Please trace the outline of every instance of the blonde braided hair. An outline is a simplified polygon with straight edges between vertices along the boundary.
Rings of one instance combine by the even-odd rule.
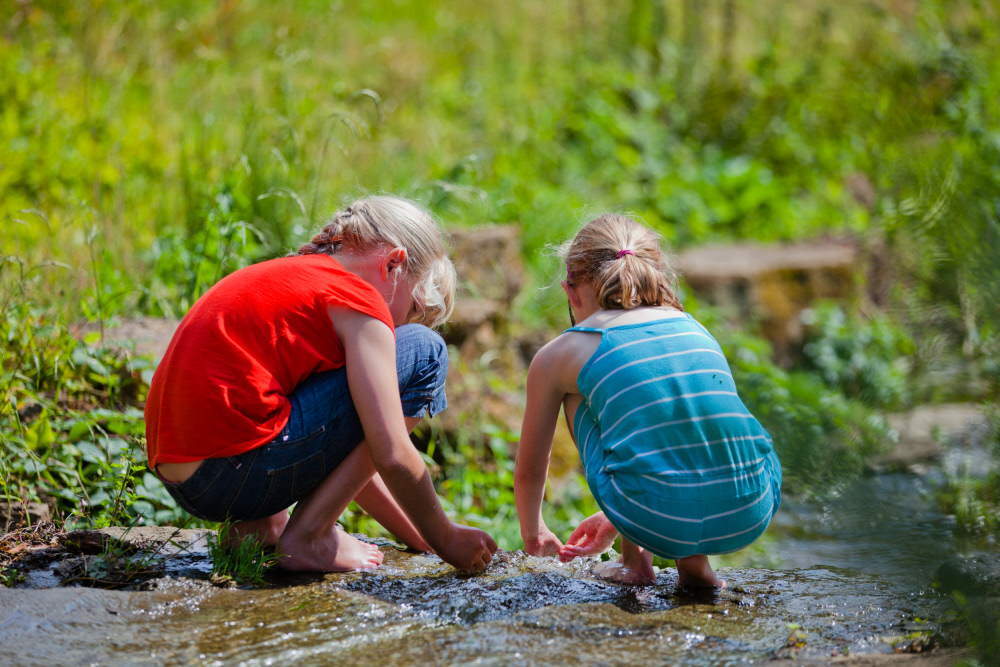
[[[412,296],[422,314],[418,321],[430,327],[437,327],[447,321],[453,311],[456,281],[455,270],[444,245],[442,229],[429,211],[412,201],[394,196],[370,196],[358,200],[332,216],[310,242],[302,245],[291,255],[325,254],[334,256],[346,247],[363,254],[383,245],[406,250],[407,255],[402,267],[403,271],[417,278]]]

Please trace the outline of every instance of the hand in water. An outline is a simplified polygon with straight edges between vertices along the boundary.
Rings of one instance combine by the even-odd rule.
[[[605,516],[603,512],[598,512],[580,523],[571,535],[565,546],[558,551],[561,562],[568,562],[578,556],[590,556],[603,553],[609,549],[618,535],[618,531]]]
[[[547,528],[543,527],[537,536],[524,538],[525,550],[529,555],[536,556],[553,556],[558,554],[563,546],[560,540],[550,531]]]
[[[451,523],[448,538],[444,547],[435,550],[438,556],[448,563],[460,570],[467,571],[478,571],[486,568],[497,550],[497,543],[486,533],[478,529]]]

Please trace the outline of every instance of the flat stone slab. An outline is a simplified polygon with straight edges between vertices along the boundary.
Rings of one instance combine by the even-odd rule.
[[[3,523],[3,532],[10,530],[14,527],[29,522],[33,525],[45,521],[51,520],[51,507],[47,504],[36,502],[20,503],[1,502],[0,507],[0,519]]]
[[[820,240],[815,241],[781,244],[770,244],[740,243],[709,245],[685,251],[677,260],[679,270],[686,280],[697,282],[708,282],[738,278],[752,279],[768,272],[788,270],[802,270],[809,271],[824,268],[854,269],[859,255],[856,244],[843,240]]]
[[[943,452],[943,445],[971,427],[983,422],[984,414],[982,406],[969,403],[948,404],[920,406],[909,412],[888,415],[887,419],[891,427],[899,433],[899,439],[892,452],[878,459],[875,464],[892,467],[903,467],[914,464],[927,462],[940,458]]]
[[[104,342],[108,345],[123,347],[133,347],[138,354],[151,354],[157,364],[162,359],[177,328],[179,321],[162,318],[147,318],[127,319],[119,325],[105,328],[104,333]],[[90,322],[81,326],[78,333],[79,337],[95,332],[100,332],[99,323]]]
[[[800,314],[817,299],[851,300],[857,296],[860,283],[857,278],[864,270],[857,243],[847,239],[820,239],[795,243],[775,244],[742,243],[709,245],[685,251],[677,259],[677,267],[685,283],[701,297],[719,307],[728,319],[736,323],[742,323],[749,319],[760,319],[761,332],[773,344],[775,361],[787,367],[794,362],[796,349],[802,344],[806,331]]]
[[[110,527],[95,531],[126,542],[135,546],[140,546],[150,543],[167,543],[160,551],[164,556],[183,551],[190,553],[208,553],[208,537],[215,534],[215,531],[206,529],[183,529],[166,526],[137,526],[132,528],[116,527]]]

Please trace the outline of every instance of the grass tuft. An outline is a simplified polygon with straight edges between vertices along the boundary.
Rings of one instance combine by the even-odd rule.
[[[232,525],[228,522],[223,522],[214,537],[209,537],[209,546],[212,563],[212,579],[216,584],[232,581],[240,585],[255,586],[265,586],[264,573],[278,562],[281,554],[248,536],[236,541],[229,538]]]

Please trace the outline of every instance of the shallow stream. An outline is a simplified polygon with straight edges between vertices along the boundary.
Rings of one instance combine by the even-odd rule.
[[[171,576],[157,581],[154,591],[120,592],[82,588],[0,589],[0,637],[6,665],[164,664],[295,665],[438,665],[639,664],[722,665],[784,658],[829,661],[835,656],[889,653],[911,641],[914,633],[934,631],[948,601],[929,587],[936,566],[959,550],[949,519],[935,509],[932,490],[936,477],[929,475],[883,474],[863,479],[833,499],[813,504],[786,502],[773,524],[758,557],[781,569],[722,568],[729,589],[695,594],[675,589],[676,570],[662,569],[655,587],[635,588],[611,584],[593,576],[594,559],[561,565],[555,560],[528,557],[519,552],[501,552],[485,574],[464,577],[436,558],[402,552],[382,541],[387,561],[376,571],[325,575],[275,575],[270,590],[226,590],[207,584],[208,558],[200,548],[170,563]],[[26,585],[50,586],[55,575],[42,572]]]

